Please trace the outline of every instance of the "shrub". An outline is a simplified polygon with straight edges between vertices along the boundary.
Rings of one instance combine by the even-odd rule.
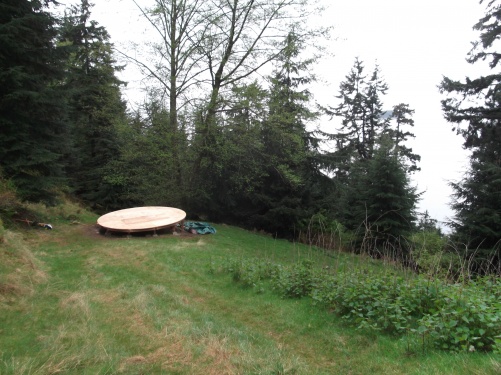
[[[270,262],[259,260],[232,259],[234,260],[228,260],[222,264],[222,271],[231,275],[233,281],[240,284],[243,288],[254,288],[259,286],[262,281],[274,278],[279,271],[280,267]],[[214,273],[214,267],[212,264],[211,269],[211,273]]]
[[[319,278],[319,274],[314,270],[312,260],[306,259],[295,264],[291,267],[282,269],[280,273],[274,279],[274,287],[283,297],[290,298],[299,298],[309,296]]]
[[[325,282],[319,283],[320,287],[311,294],[315,302],[326,306],[349,323],[359,328],[379,330],[389,333],[402,333],[408,328],[411,312],[405,300],[400,297],[403,280],[391,274],[383,275],[377,275],[365,272],[358,272],[349,274],[338,274],[336,278],[332,277]]]
[[[459,284],[452,285],[445,289],[444,302],[439,310],[425,316],[420,320],[421,332],[429,334],[435,346],[445,350],[454,351],[499,351],[501,334],[501,308],[500,295],[501,289],[500,284],[488,284],[489,288],[485,288],[486,282],[482,280],[478,282],[471,282],[466,286]]]
[[[256,287],[262,280],[271,280],[271,285],[282,297],[291,298],[311,297],[315,305],[325,308],[339,316],[349,324],[365,330],[378,330],[392,335],[413,334],[429,339],[434,346],[447,351],[501,351],[501,280],[494,278],[480,278],[473,282],[449,284],[436,278],[429,278],[418,276],[405,278],[395,272],[378,273],[362,270],[332,274],[315,269],[313,262],[307,259],[288,267],[261,261],[234,260],[227,262],[225,266],[226,272],[232,274],[232,279],[245,287]]]
[[[447,243],[447,239],[440,235],[439,231],[433,230],[426,230],[413,234],[411,238],[412,249],[411,254],[413,259],[421,272],[430,275],[437,275],[442,273],[442,271],[447,270],[447,262],[443,255]]]

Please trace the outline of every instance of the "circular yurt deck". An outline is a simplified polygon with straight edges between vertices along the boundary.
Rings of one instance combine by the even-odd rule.
[[[120,210],[111,212],[100,217],[97,221],[98,225],[103,229],[107,231],[111,231],[131,233],[154,231],[172,227],[181,222],[185,219],[186,213],[182,210],[170,207],[151,206],[147,207],[139,207]]]

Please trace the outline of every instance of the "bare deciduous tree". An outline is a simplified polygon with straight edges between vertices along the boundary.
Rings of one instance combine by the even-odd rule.
[[[210,3],[212,18],[208,38],[204,38],[201,46],[203,51],[210,76],[211,92],[204,123],[204,132],[209,133],[211,127],[215,126],[215,117],[218,106],[218,99],[221,89],[231,85],[255,73],[265,65],[276,58],[284,47],[281,43],[289,32],[293,24],[301,21],[301,15],[305,16],[309,0],[214,0]]]

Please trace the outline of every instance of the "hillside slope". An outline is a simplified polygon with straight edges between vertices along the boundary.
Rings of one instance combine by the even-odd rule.
[[[55,217],[54,230],[27,229],[17,233],[5,231],[0,249],[0,374],[338,374],[499,374],[501,369],[500,356],[479,353],[449,354],[422,348],[415,337],[394,338],[345,327],[332,313],[312,305],[309,299],[283,300],[272,292],[244,289],[234,284],[228,276],[210,272],[211,264],[230,258],[259,258],[287,264],[307,257],[323,267],[369,267],[382,268],[377,262],[347,254],[326,255],[315,249],[222,225],[216,226],[217,234],[204,236],[190,235],[178,236],[166,234],[156,237],[107,237],[100,235],[94,225],[95,217],[87,214],[80,222]]]

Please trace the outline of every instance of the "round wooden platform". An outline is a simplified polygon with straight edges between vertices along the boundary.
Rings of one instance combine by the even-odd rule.
[[[100,217],[97,221],[98,225],[105,229],[110,231],[129,232],[137,232],[157,230],[176,225],[185,219],[186,213],[182,210],[170,207],[150,206],[148,207],[139,207],[120,210],[108,213]]]

